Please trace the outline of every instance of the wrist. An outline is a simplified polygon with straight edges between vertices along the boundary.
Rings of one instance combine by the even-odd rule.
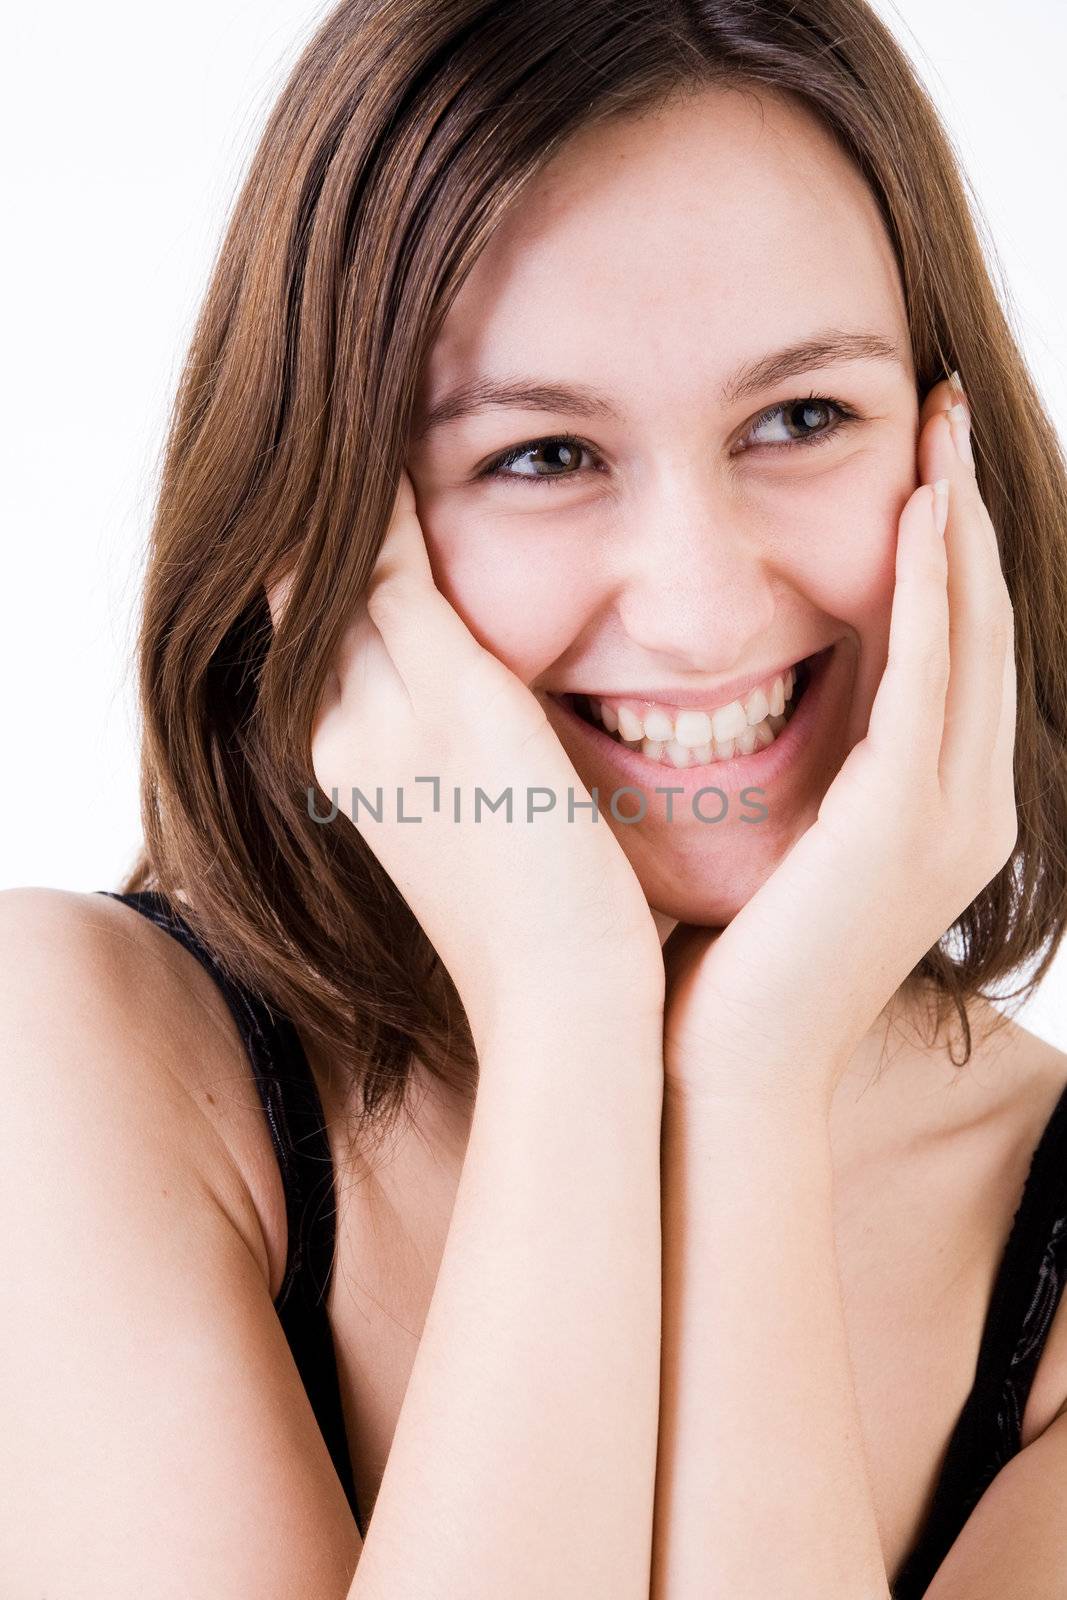
[[[706,1116],[725,1128],[733,1123],[743,1126],[758,1122],[768,1127],[776,1123],[793,1129],[808,1125],[817,1128],[828,1122],[833,1096],[833,1076],[829,1073],[804,1071],[801,1063],[795,1060],[780,1071],[767,1070],[753,1062],[729,1064],[705,1055],[700,1063],[683,1066],[675,1059],[665,1058],[664,1083],[665,1103],[677,1112]]]
[[[658,946],[651,955],[628,945],[608,948],[603,942],[581,950],[554,945],[550,950],[543,944],[510,955],[507,966],[473,975],[460,993],[476,1037],[512,1027],[515,1016],[537,1029],[567,1025],[616,1032],[631,1025],[655,1027],[661,1049],[665,999],[665,974]]]
[[[517,1041],[536,1050],[567,1054],[577,1051],[597,1056],[654,1059],[657,1075],[662,1079],[663,998],[650,986],[608,980],[601,971],[591,973],[572,964],[566,971],[548,970],[530,974],[521,985],[510,982],[488,989],[467,1012],[478,1058],[498,1050],[513,1051]]]

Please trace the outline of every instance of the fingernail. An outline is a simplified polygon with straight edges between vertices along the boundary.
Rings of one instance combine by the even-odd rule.
[[[974,458],[970,438],[970,418],[968,410],[965,406],[957,404],[951,407],[947,413],[953,440],[959,458],[973,470],[974,466]]]
[[[947,412],[950,424],[950,429],[958,456],[963,461],[973,469],[975,464],[970,436],[970,412],[966,397],[958,371],[953,371],[949,379],[950,392],[955,396],[954,402]]]
[[[940,535],[944,538],[946,529],[948,516],[950,485],[947,479],[937,480],[933,486],[933,513],[935,525]]]

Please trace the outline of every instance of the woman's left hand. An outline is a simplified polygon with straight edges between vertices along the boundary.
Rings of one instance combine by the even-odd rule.
[[[820,805],[818,818],[723,931],[678,926],[666,943],[665,1079],[668,1090],[717,1098],[793,1098],[829,1106],[834,1087],[863,1037],[916,965],[1010,858],[1018,836],[1013,771],[1016,701],[1013,614],[993,529],[972,468],[954,441],[967,428],[946,415],[955,397],[946,380],[929,391],[921,412],[918,445],[919,486],[901,511],[887,664],[873,705],[867,734],[850,752]],[[945,538],[935,526],[932,484],[940,478],[951,484]]]

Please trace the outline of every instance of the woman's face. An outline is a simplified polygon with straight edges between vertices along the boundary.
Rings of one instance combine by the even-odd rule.
[[[918,404],[899,275],[875,203],[863,181],[818,122],[786,100],[709,88],[656,112],[582,130],[543,172],[495,232],[449,313],[423,375],[409,466],[436,581],[474,635],[537,694],[585,786],[599,791],[601,821],[616,832],[654,910],[676,919],[720,927],[747,901],[817,814],[819,802],[852,746],[863,737],[886,658],[899,512],[915,486]],[[828,652],[785,726],[769,722],[756,688],[817,652]],[[568,701],[584,693],[606,701],[605,720],[649,744],[625,745]]]

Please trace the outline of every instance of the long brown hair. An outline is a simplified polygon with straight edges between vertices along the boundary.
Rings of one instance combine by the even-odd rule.
[[[1015,765],[1020,830],[1014,856],[953,926],[912,975],[957,1012],[970,1056],[966,1003],[1038,956],[1023,996],[1044,974],[1063,932],[1067,814],[1067,490],[1062,454],[995,291],[951,143],[904,53],[864,0],[625,0],[345,0],[328,14],[299,59],[270,117],[218,254],[175,400],[152,536],[139,639],[144,851],[121,887],[188,895],[185,914],[230,970],[291,1016],[304,1036],[351,1065],[363,1114],[386,1120],[403,1104],[413,1051],[441,1081],[469,1093],[477,1067],[458,995],[410,910],[349,821],[323,827],[309,816],[310,730],[329,664],[382,541],[412,425],[418,376],[444,315],[503,212],[567,137],[589,121],[642,110],[677,92],[723,83],[794,96],[823,120],[864,175],[878,202],[900,268],[920,394],[957,367],[972,401],[978,477],[998,535],[1016,622],[1019,700]],[[263,587],[283,570],[296,576],[284,623],[273,634]]]

